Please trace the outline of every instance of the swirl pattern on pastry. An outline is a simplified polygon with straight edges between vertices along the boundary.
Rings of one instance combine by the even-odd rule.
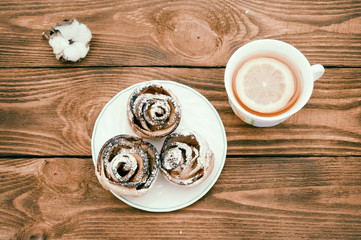
[[[182,186],[194,186],[199,184],[205,180],[212,172],[214,164],[214,155],[207,142],[197,133],[187,130],[189,131],[176,132],[167,136],[165,140],[161,151],[160,158],[161,164],[160,168],[162,173],[169,182]]]
[[[180,123],[181,113],[181,108],[177,98],[169,89],[155,81],[149,81],[137,88],[131,95],[128,102],[128,119],[131,127],[138,136],[148,138],[156,138],[165,136],[175,130]]]
[[[137,137],[123,134],[113,137],[106,142],[101,149],[97,160],[96,173],[98,179],[103,188],[107,189],[120,196],[140,196],[150,189],[159,171],[159,155],[156,149],[152,144]]]

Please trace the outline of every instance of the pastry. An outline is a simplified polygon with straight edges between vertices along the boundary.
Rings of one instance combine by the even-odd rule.
[[[184,186],[194,186],[199,184],[205,180],[212,172],[214,164],[214,155],[208,144],[198,133],[188,130],[180,132],[175,132],[167,136],[163,145],[160,156],[160,168],[162,173],[168,181],[177,185]]]
[[[128,103],[128,110],[127,108],[129,122],[132,129],[138,136],[146,138],[156,138],[163,137],[174,131],[180,123],[181,115],[181,108],[177,98],[168,88],[160,84],[156,81],[150,81],[144,83],[131,94]]]
[[[102,187],[120,196],[140,196],[146,193],[150,188],[155,180],[159,171],[159,155],[155,147],[150,143],[144,141],[137,137],[123,134],[113,137],[106,142],[101,149],[97,160],[96,171],[96,175]]]

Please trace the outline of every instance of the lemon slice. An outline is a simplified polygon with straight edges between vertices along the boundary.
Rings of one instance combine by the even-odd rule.
[[[295,93],[295,85],[293,75],[290,69],[283,63],[275,59],[267,57],[258,57],[260,58],[255,58],[248,61],[242,66],[238,72],[235,80],[236,92],[241,101],[249,108],[257,112],[264,113],[270,113],[278,111],[285,107]]]

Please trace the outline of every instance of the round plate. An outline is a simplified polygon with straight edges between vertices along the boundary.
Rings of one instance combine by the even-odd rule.
[[[216,182],[223,168],[226,156],[227,147],[227,143],[225,131],[223,124],[216,110],[205,97],[193,89],[185,85],[170,81],[161,81],[157,81],[169,88],[177,97],[180,103],[182,110],[182,116],[181,121],[176,131],[180,131],[183,129],[188,129],[196,131],[206,139],[215,156],[214,168],[210,176],[204,182],[197,186],[193,187],[183,188],[170,183],[164,178],[160,172],[152,187],[145,195],[138,197],[124,197],[113,194],[118,198],[130,206],[147,211],[156,212],[165,212],[177,210],[188,206],[195,202],[205,195]],[[141,83],[132,86],[120,92],[107,103],[96,120],[93,132],[91,145],[93,161],[95,166],[100,149],[107,140],[117,135],[122,134],[136,135],[131,129],[129,125],[126,112],[128,99],[130,95]],[[152,139],[145,139],[154,145],[160,153],[164,138],[156,140]]]

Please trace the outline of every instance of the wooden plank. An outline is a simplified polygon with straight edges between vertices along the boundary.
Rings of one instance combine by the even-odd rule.
[[[361,125],[360,118],[361,114],[360,93],[361,84],[359,80],[361,69],[354,68],[336,69],[327,69],[325,75],[315,83],[315,90],[308,104],[299,112],[280,125],[270,128],[255,128],[244,123],[234,115],[228,103],[223,83],[224,69],[220,68],[209,69],[185,68],[97,68],[93,69],[81,68],[64,69],[0,69],[0,127],[0,152],[1,156],[20,155],[30,155],[49,156],[66,155],[87,156],[91,155],[90,142],[93,128],[95,121],[105,104],[120,91],[136,83],[153,79],[168,79],[190,86],[208,98],[218,111],[225,126],[228,142],[228,154],[252,155],[256,154],[263,155],[297,154],[308,155],[361,155]]]
[[[251,40],[267,38],[279,39],[294,45],[306,55],[312,64],[319,63],[329,66],[360,66],[361,48],[361,1],[335,1],[331,0],[307,4],[303,0],[291,1],[276,0],[270,1],[236,1],[232,0],[218,1],[214,0],[180,1],[175,2],[163,0],[155,1],[134,0],[118,1],[96,1],[76,2],[67,0],[54,2],[33,0],[26,2],[4,0],[0,7],[0,67],[69,66],[57,62],[49,45],[41,37],[41,33],[65,18],[74,17],[87,24],[94,34],[90,52],[86,59],[72,66],[153,66],[157,65],[206,66],[225,66],[229,58],[236,49]]]
[[[204,197],[189,207],[174,212],[154,214],[135,209],[120,201],[102,188],[95,177],[93,164],[91,158],[54,158],[0,159],[0,239],[117,239],[121,237],[127,239],[183,238],[212,239],[237,239],[241,238],[254,239],[356,239],[361,236],[361,178],[359,171],[361,164],[361,157],[304,157],[286,158],[252,157],[250,158],[228,158],[219,180]]]

